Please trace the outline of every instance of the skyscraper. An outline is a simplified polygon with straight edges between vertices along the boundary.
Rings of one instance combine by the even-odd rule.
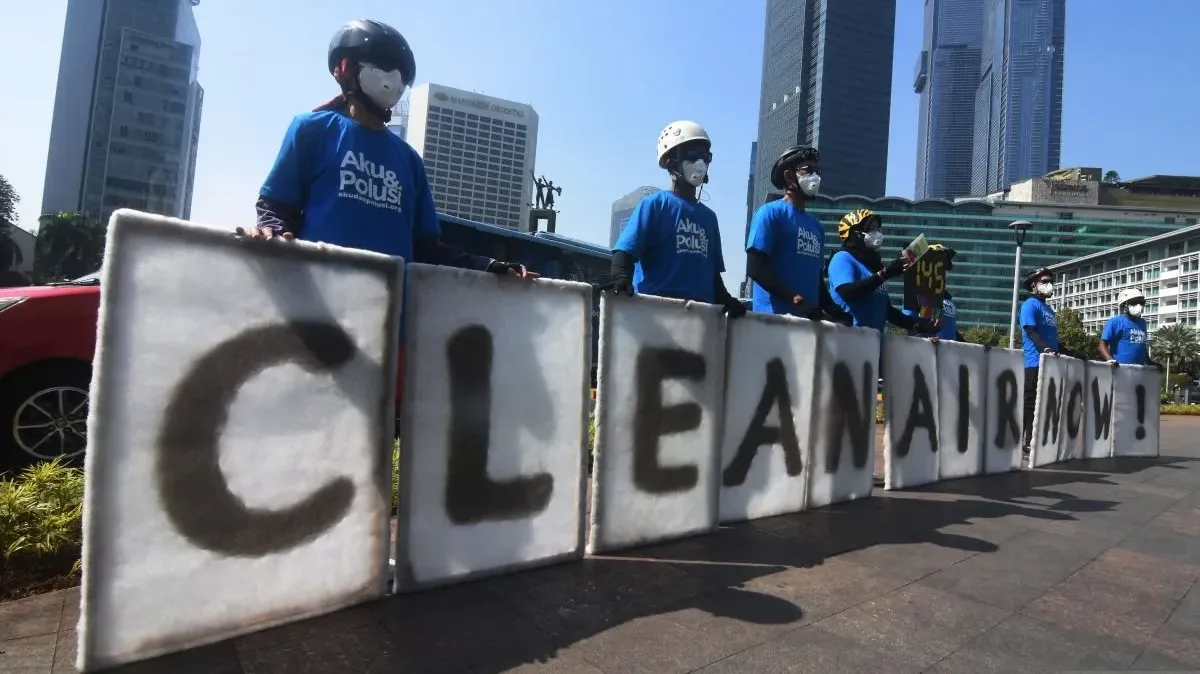
[[[925,0],[923,43],[916,67],[914,89],[919,94],[917,159],[915,199],[963,197],[970,194],[974,147],[975,98],[980,79],[980,58],[985,0]]]
[[[896,0],[767,0],[757,151],[754,207],[763,203],[771,186],[769,176],[771,165],[785,149],[798,143],[816,146],[821,154],[822,193],[833,195],[858,194],[876,198],[884,194],[886,180]]]
[[[68,0],[41,212],[81,211],[105,221],[114,209],[126,207],[184,218],[190,217],[203,94],[198,78],[200,36],[192,11],[200,0]]]
[[[538,115],[531,106],[429,83],[413,88],[410,99],[407,140],[423,157],[438,212],[481,222],[522,230],[527,227],[538,129]]]
[[[610,225],[609,248],[613,248],[636,206],[644,197],[659,192],[660,188],[649,186],[644,186],[638,188],[613,202]]]
[[[1010,185],[1028,178],[1043,175],[1060,167],[1063,70],[1066,0],[985,0],[982,40],[980,77],[975,97],[975,124],[971,192],[978,195],[1004,190]]]

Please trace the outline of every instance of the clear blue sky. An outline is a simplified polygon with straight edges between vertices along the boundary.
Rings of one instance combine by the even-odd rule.
[[[431,81],[532,104],[541,116],[536,169],[562,185],[560,233],[606,244],[611,201],[642,184],[666,186],[665,173],[657,168],[652,147],[661,128],[674,119],[694,119],[705,126],[713,137],[715,158],[706,192],[720,219],[730,288],[735,292],[744,270],[742,248],[750,143],[755,139],[765,2],[757,0],[559,2],[538,0],[403,2],[376,0],[329,2],[203,0],[195,10],[203,39],[199,76],[206,90],[193,213],[195,220],[232,227],[252,221],[254,199],[291,116],[328,99],[337,90],[324,65],[331,33],[348,18],[374,17],[396,26],[409,40],[417,57],[418,81]],[[1069,0],[1067,22],[1062,165],[1099,166],[1132,177],[1154,173],[1200,175],[1200,90],[1194,26],[1200,25],[1200,0]],[[6,64],[0,113],[0,173],[12,181],[21,197],[19,224],[33,230],[40,207],[66,0],[6,2],[0,27],[0,62]],[[922,0],[898,0],[887,193],[911,198],[914,185],[917,98],[910,85],[921,38]]]

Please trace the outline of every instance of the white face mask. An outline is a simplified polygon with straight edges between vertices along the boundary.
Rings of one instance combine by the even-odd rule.
[[[358,79],[363,93],[377,105],[385,110],[389,110],[396,106],[407,86],[399,70],[385,71],[373,65],[366,63],[361,63]]]
[[[697,188],[704,184],[707,173],[708,165],[703,159],[691,161],[685,161],[681,163],[681,175],[687,182]]]
[[[817,174],[807,174],[799,177],[797,182],[800,189],[806,196],[817,196],[822,178]]]
[[[1048,298],[1053,296],[1054,292],[1054,287],[1053,283],[1046,282],[1037,284],[1036,289],[1037,293]]]
[[[880,230],[874,230],[864,234],[864,242],[869,248],[878,249],[882,247],[884,239],[883,234]]]
[[[1144,309],[1144,305],[1130,305],[1127,307],[1127,311],[1130,316],[1134,318],[1139,318],[1143,313]]]

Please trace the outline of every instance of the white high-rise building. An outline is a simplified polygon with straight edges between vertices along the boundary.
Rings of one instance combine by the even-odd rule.
[[[115,209],[125,207],[184,218],[190,216],[203,95],[198,79],[200,36],[192,10],[199,0],[68,0],[41,212],[80,211],[105,221]]]
[[[534,180],[533,176],[538,124],[538,114],[528,105],[428,83],[413,88],[410,99],[407,141],[423,158],[438,211],[445,214],[526,231]]]

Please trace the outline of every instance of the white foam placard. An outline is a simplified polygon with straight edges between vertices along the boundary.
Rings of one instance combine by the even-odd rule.
[[[883,395],[885,426],[885,490],[898,489],[932,483],[938,480],[938,380],[934,343],[927,339],[886,333],[883,345]]]
[[[984,465],[983,446],[985,438],[987,379],[987,348],[966,342],[940,341],[936,348],[938,380],[939,456],[940,464],[938,474],[939,480],[969,477],[982,474]]]
[[[1065,356],[1042,354],[1040,358],[1034,420],[1032,429],[1033,437],[1031,444],[1031,465],[1037,467],[1059,462],[1059,447],[1063,442],[1064,419],[1067,378]]]
[[[1081,457],[1081,444],[1086,433],[1086,409],[1085,405],[1086,361],[1074,358],[1063,357],[1065,378],[1061,433],[1061,440],[1059,448],[1059,461],[1067,461],[1077,459]]]
[[[871,329],[846,327],[822,322],[817,353],[817,401],[813,414],[817,437],[809,470],[808,507],[812,508],[870,496],[875,454],[875,415],[880,345],[880,332]]]
[[[1160,393],[1162,386],[1162,374],[1157,368],[1146,366],[1122,365],[1113,371],[1114,408],[1113,413],[1113,456],[1159,456],[1160,420]]]
[[[407,315],[409,323],[401,427],[401,479],[396,548],[396,589],[404,591],[582,556],[591,354],[591,288],[588,284],[554,280],[522,281],[483,272],[411,263],[408,268]]]
[[[385,592],[394,404],[393,390],[403,262],[384,256],[305,243],[238,239],[230,232],[120,209],[111,219],[102,282],[101,314],[90,406],[78,667],[86,672],[217,641],[379,597]]]
[[[729,324],[724,423],[721,466],[720,521],[740,521],[804,510],[812,441],[815,366],[813,355],[817,352],[818,324],[802,318],[760,313],[751,313]]]
[[[1086,374],[1084,391],[1085,419],[1085,430],[1083,434],[1081,457],[1087,459],[1111,457],[1112,447],[1113,395],[1113,366],[1104,362],[1089,361],[1086,365]]]
[[[984,438],[984,470],[987,475],[1009,472],[1020,469],[1021,451],[1023,444],[1023,414],[1024,368],[1022,351],[993,347],[986,349],[987,370],[985,403],[986,415]]]
[[[725,348],[725,320],[720,306],[648,296],[626,297],[602,295],[592,499],[588,552],[598,552],[641,545],[715,530],[718,518],[719,462],[719,434],[723,412]]]

